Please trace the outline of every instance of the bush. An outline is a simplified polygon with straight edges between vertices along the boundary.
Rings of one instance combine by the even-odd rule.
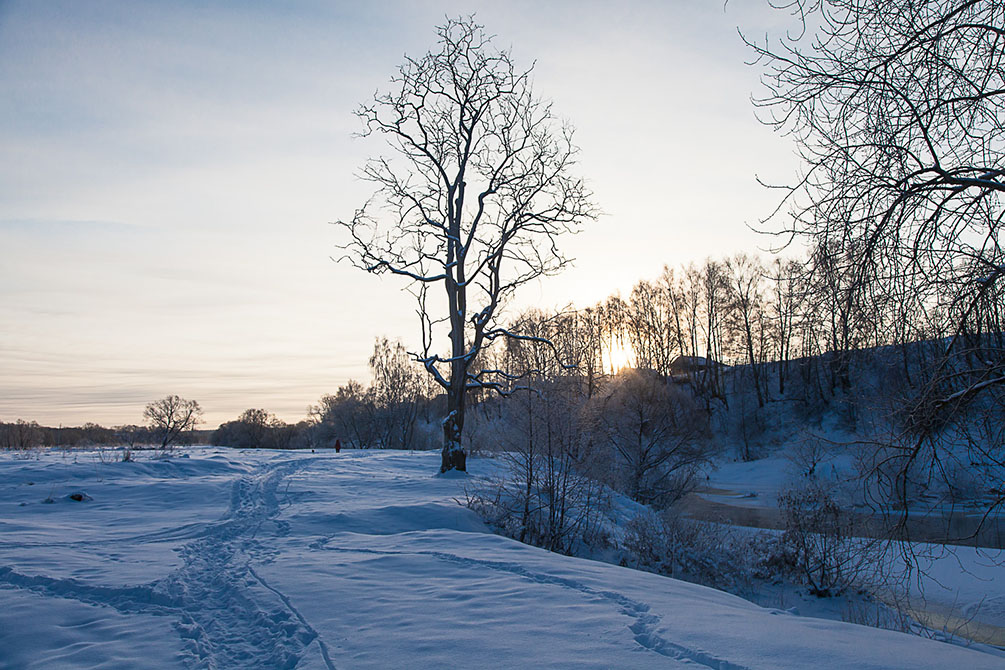
[[[647,371],[629,370],[621,373],[614,379],[605,393],[594,397],[588,407],[588,428],[596,445],[609,451],[609,465],[601,475],[606,482],[639,502],[665,508],[680,500],[695,487],[697,471],[713,456],[712,442],[708,439],[708,420],[688,393],[657,375]]]
[[[785,455],[800,475],[808,479],[816,479],[820,473],[818,468],[833,458],[832,445],[822,438],[805,431],[797,440],[791,449]]]
[[[626,565],[739,594],[748,590],[753,579],[763,575],[763,565],[770,554],[770,539],[763,534],[752,535],[723,524],[696,521],[682,517],[674,510],[665,510],[660,513],[649,511],[634,518],[626,524],[623,545],[630,555],[630,560],[623,561]]]
[[[779,506],[785,526],[782,542],[784,560],[798,578],[808,586],[810,593],[819,597],[837,596],[849,589],[871,590],[882,581],[879,541],[860,536],[866,530],[853,513],[843,508],[830,493],[818,486],[786,490],[779,497]]]
[[[489,440],[499,449],[499,457],[506,465],[506,473],[496,481],[468,494],[468,505],[504,534],[521,541],[555,551],[570,552],[577,543],[594,544],[600,541],[599,518],[604,496],[603,486],[588,475],[590,453],[584,449],[580,419],[580,407],[584,401],[575,386],[562,381],[540,383],[538,389],[522,393],[506,402],[495,417],[480,416],[480,430],[472,432]]]

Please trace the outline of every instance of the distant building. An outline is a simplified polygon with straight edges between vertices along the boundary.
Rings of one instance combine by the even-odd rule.
[[[690,375],[702,372],[709,368],[722,371],[730,367],[729,366],[705,357],[695,356],[678,356],[670,363],[669,370],[671,375]]]

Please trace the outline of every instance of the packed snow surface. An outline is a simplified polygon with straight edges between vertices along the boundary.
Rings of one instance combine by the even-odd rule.
[[[1003,668],[1002,658],[913,636],[765,609],[715,590],[607,564],[557,555],[491,534],[473,513],[458,504],[472,478],[435,476],[439,454],[394,452],[307,453],[194,449],[169,459],[116,462],[93,455],[44,452],[34,459],[0,458],[0,668],[569,668],[855,668]],[[474,458],[468,464],[475,473],[491,464]]]

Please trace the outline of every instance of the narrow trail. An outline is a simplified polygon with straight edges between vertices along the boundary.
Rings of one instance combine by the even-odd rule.
[[[309,653],[320,653],[328,670],[336,670],[327,645],[286,596],[263,580],[252,566],[252,561],[267,562],[274,552],[268,540],[286,535],[289,528],[279,518],[281,481],[317,459],[294,459],[271,463],[233,482],[229,508],[222,518],[198,530],[183,525],[184,532],[196,537],[179,550],[184,564],[167,576],[149,583],[131,586],[97,586],[77,579],[19,574],[10,567],[0,566],[0,588],[15,588],[96,605],[110,606],[123,613],[141,613],[171,617],[184,645],[183,662],[187,667],[210,670],[261,668],[292,669]],[[317,651],[309,651],[316,642]]]

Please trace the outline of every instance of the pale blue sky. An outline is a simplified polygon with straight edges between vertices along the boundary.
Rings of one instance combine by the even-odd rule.
[[[351,111],[386,84],[405,54],[422,55],[435,41],[434,27],[447,15],[474,13],[521,64],[536,61],[535,89],[577,127],[581,170],[606,215],[563,245],[577,264],[560,276],[528,288],[518,302],[546,306],[587,305],[659,272],[662,266],[749,250],[769,243],[746,228],[771,211],[777,197],[755,184],[755,173],[778,181],[790,178],[798,168],[789,143],[756,122],[749,100],[759,78],[735,29],[763,36],[773,20],[762,0],[631,2],[171,2],[0,2],[0,420],[35,419],[45,424],[140,423],[144,404],[172,392],[200,401],[211,427],[250,407],[263,407],[290,421],[302,418],[307,405],[352,377],[367,380],[366,358],[379,334],[416,344],[418,333],[411,300],[393,279],[376,279],[331,261],[338,232],[326,222],[349,216],[373,190],[352,176],[368,155],[383,151],[377,143],[351,138],[359,126]]]

